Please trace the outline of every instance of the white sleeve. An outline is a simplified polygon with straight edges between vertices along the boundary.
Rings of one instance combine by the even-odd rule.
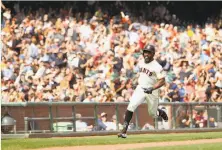
[[[166,77],[166,73],[162,68],[156,72],[157,78],[157,79],[161,79]]]

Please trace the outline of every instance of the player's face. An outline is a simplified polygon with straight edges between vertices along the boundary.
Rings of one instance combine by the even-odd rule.
[[[145,51],[143,55],[144,57],[145,63],[148,63],[152,61],[153,60],[154,54],[153,52]]]

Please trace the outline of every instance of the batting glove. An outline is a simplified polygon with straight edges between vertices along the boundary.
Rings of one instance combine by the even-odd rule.
[[[151,87],[149,88],[142,88],[144,89],[144,93],[151,94],[152,94],[153,88]]]

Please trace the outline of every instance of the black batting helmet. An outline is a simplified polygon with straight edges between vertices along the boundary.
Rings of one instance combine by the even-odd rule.
[[[146,51],[150,52],[155,53],[155,47],[152,45],[148,45],[144,47],[146,48],[143,49],[143,53]]]

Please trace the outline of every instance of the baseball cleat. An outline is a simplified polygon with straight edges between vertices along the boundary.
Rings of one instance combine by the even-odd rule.
[[[127,134],[121,133],[120,132],[117,136],[119,137],[117,138],[127,138]]]
[[[166,123],[168,121],[168,117],[165,111],[161,109],[158,109],[159,113],[159,115]]]

